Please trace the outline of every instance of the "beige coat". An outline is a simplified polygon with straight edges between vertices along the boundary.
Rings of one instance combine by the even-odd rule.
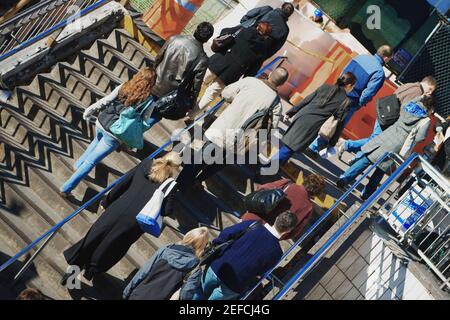
[[[267,110],[272,104],[277,96],[277,93],[262,80],[252,77],[246,77],[226,87],[222,92],[222,96],[226,101],[230,103],[218,118],[205,133],[206,138],[220,147],[229,149],[234,151],[234,141],[233,137],[251,116],[252,116],[258,111]],[[282,107],[280,102],[273,111],[274,117],[273,127],[276,128],[280,119]],[[226,140],[226,134],[230,136]]]

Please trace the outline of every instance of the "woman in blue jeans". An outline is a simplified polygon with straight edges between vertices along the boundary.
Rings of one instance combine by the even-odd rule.
[[[118,119],[121,111],[130,106],[136,106],[149,100],[151,89],[155,83],[156,79],[155,70],[148,68],[144,68],[134,75],[132,79],[119,86],[109,94],[86,109],[83,115],[84,120],[88,120],[95,113],[100,111],[96,123],[96,132],[95,137],[81,157],[77,160],[74,167],[75,171],[71,177],[66,181],[60,189],[61,194],[65,197],[69,196],[71,192],[89,173],[96,165],[108,155],[114,151],[122,144],[121,140],[113,135],[109,130],[110,126]],[[148,108],[144,113],[145,126],[147,130],[153,125],[161,119],[157,113]]]

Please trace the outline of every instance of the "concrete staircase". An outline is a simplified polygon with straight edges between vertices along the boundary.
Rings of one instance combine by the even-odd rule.
[[[116,29],[105,39],[98,39],[89,49],[77,52],[69,61],[57,63],[49,73],[37,75],[29,85],[15,88],[12,100],[0,105],[0,263],[4,262],[73,211],[124,173],[131,169],[170,138],[172,132],[185,126],[184,122],[163,120],[145,134],[145,147],[139,152],[114,152],[93,170],[87,179],[83,180],[73,193],[76,199],[70,200],[60,197],[58,189],[73,172],[73,165],[88,145],[94,135],[95,125],[82,120],[83,110],[132,76],[142,67],[152,62],[153,57],[123,29]],[[237,217],[243,210],[242,196],[255,189],[251,167],[230,166],[207,181],[205,191],[178,193],[174,217],[165,218],[165,225],[161,236],[157,238],[146,235],[134,244],[126,256],[92,287],[84,286],[83,293],[70,291],[58,284],[67,267],[62,252],[82,237],[101,213],[97,204],[91,206],[68,223],[58,232],[19,281],[12,282],[14,275],[26,261],[26,256],[5,271],[0,274],[0,298],[14,298],[24,287],[37,287],[46,295],[55,299],[119,299],[122,291],[134,271],[142,265],[161,246],[179,241],[185,232],[200,225],[207,225],[215,237],[223,228],[239,221]],[[276,274],[281,279],[290,271],[287,267]],[[281,245],[287,249],[293,242],[285,240]]]
[[[49,73],[39,75],[27,86],[16,88],[12,99],[0,107],[0,139],[1,143],[0,192],[0,233],[1,263],[13,255],[73,211],[96,193],[137,164],[167,140],[174,129],[184,127],[184,122],[163,121],[147,132],[145,149],[137,153],[116,152],[107,157],[74,191],[75,200],[70,201],[59,196],[58,189],[73,172],[73,165],[88,145],[93,136],[95,126],[91,123],[86,123],[82,118],[83,109],[108,93],[118,84],[127,80],[141,68],[152,61],[153,57],[123,30],[117,28],[108,38],[97,40],[91,48],[80,52],[69,62],[58,63]],[[59,281],[67,266],[61,252],[82,237],[100,213],[97,204],[82,213],[62,228],[35,261],[33,268],[12,288],[11,277],[24,260],[2,273],[0,281],[3,285],[4,296],[11,298],[26,286],[37,287],[50,297],[57,299],[71,299],[67,290],[59,285]],[[107,282],[99,288],[98,298],[118,298],[128,276],[139,267],[160,247],[180,240],[184,232],[202,223],[208,225],[218,223],[229,226],[238,220],[229,214],[216,222],[218,212],[204,213],[210,209],[206,204],[200,209],[194,205],[202,202],[192,201],[188,204],[178,201],[176,217],[169,218],[161,236],[157,239],[147,235],[141,238],[111,271]],[[204,194],[199,197],[207,201],[211,196]],[[181,200],[190,196],[180,195]],[[221,226],[212,232],[216,234]],[[212,204],[217,211],[219,206]]]

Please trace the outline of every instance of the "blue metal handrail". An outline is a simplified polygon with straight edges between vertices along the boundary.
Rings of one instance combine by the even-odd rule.
[[[63,20],[50,28],[26,41],[21,43],[4,54],[0,55],[0,61],[5,59],[16,53],[26,47],[44,38],[52,33],[58,29],[63,27],[68,24],[71,23],[85,14],[101,6],[110,1],[111,0],[98,0],[97,2],[91,5],[69,17]]]
[[[391,154],[386,153],[367,170],[363,174],[328,210],[296,241],[283,255],[280,259],[276,265],[266,272],[262,278],[258,281],[254,287],[243,296],[242,300],[247,299],[261,284],[265,279],[269,277],[272,272],[276,269],[291,252],[302,244],[304,240],[310,236],[324,220],[328,218],[331,214],[340,204],[360,183],[380,164]]]
[[[2,265],[0,267],[0,273],[22,256],[32,249],[40,242],[47,237],[51,237],[62,227],[68,222],[104,195],[122,180],[132,169],[127,172],[94,196],[73,212],[42,235],[33,241],[21,251],[12,257]],[[223,105],[224,101],[223,99],[210,109],[197,118],[194,122],[179,132],[168,140],[148,157],[145,159],[152,159],[160,153],[174,141],[178,139],[183,134],[188,131],[193,127],[201,120],[218,109]],[[279,61],[286,58],[282,56],[278,56],[268,64],[261,69],[257,74],[256,77],[260,76],[265,71],[275,65]],[[36,255],[36,254],[26,263],[28,264]],[[37,253],[43,248],[41,247]],[[47,243],[49,239],[43,244]]]
[[[417,154],[413,153],[408,159],[404,161],[394,173],[388,177],[388,178],[356,211],[320,248],[307,262],[284,286],[275,296],[272,300],[278,300],[282,298],[299,279],[303,276],[319,262],[323,256],[331,247],[335,242],[350,226],[350,225],[366,211],[372,203],[376,201],[391,184],[404,170],[408,166],[419,156]],[[390,155],[389,154],[385,154],[383,158]]]

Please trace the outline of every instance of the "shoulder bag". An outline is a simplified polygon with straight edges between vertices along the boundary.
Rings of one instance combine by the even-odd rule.
[[[152,104],[153,98],[151,95],[147,100],[135,108],[131,106],[125,109],[120,113],[119,117],[109,128],[110,132],[119,139],[127,145],[132,148],[142,149],[144,142],[143,133],[148,129],[146,126],[143,115],[150,105]]]
[[[176,182],[173,178],[169,178],[155,191],[152,197],[136,217],[137,222],[143,231],[157,237],[161,234],[162,222],[161,210],[162,210],[164,200],[170,193],[175,186]],[[168,188],[165,190],[166,186]]]

